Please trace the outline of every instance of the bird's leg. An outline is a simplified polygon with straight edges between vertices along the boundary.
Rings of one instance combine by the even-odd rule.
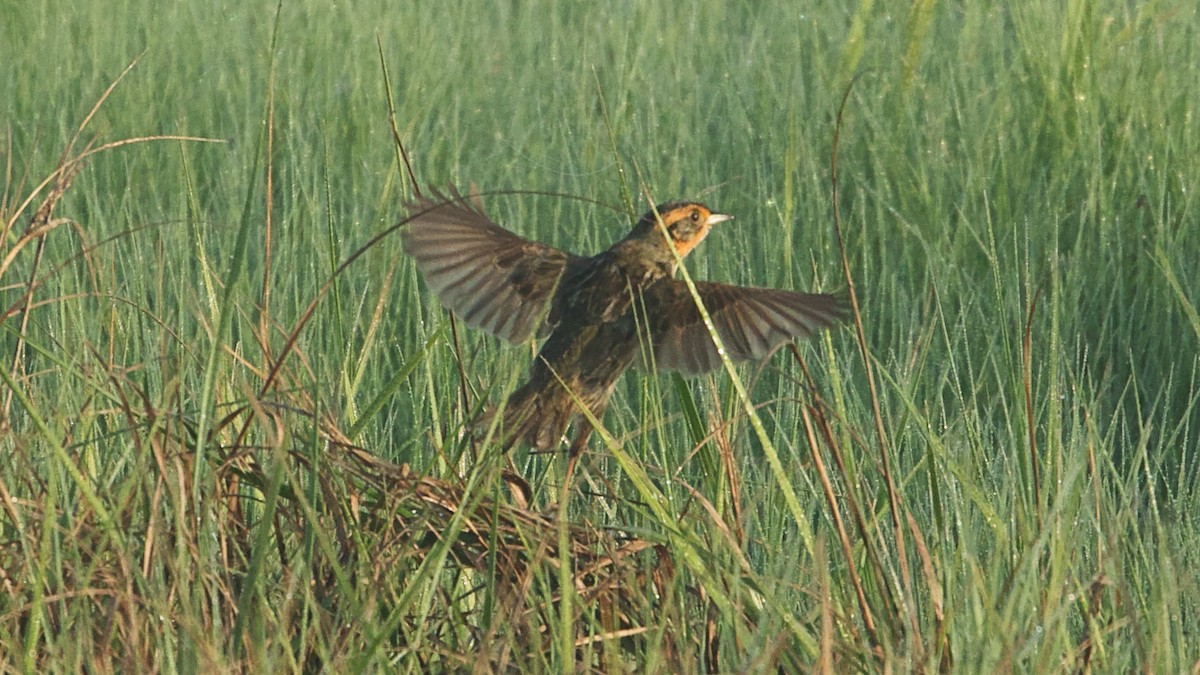
[[[575,466],[579,458],[587,448],[590,437],[594,431],[594,427],[583,414],[576,414],[576,425],[578,432],[568,450],[568,463],[565,476],[564,485],[569,485],[573,476]],[[606,406],[600,404],[592,412],[596,419],[602,418]]]
[[[602,420],[608,404],[607,396],[596,396],[591,399],[589,407],[591,412],[591,418],[578,411],[575,417],[578,433],[569,448],[569,457],[572,459],[576,458],[586,450],[591,435],[595,429],[589,419]]]
[[[580,429],[578,434],[570,446],[568,453],[568,462],[564,479],[564,486],[570,485],[573,475],[576,463],[587,447],[588,440],[594,428],[590,423],[580,417]]]
[[[581,419],[580,429],[578,434],[571,444],[568,451],[568,456],[572,461],[584,452],[587,448],[588,441],[595,428],[585,420]]]

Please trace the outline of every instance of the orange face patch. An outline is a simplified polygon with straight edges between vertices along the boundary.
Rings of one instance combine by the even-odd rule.
[[[672,235],[676,249],[681,257],[685,256],[701,243],[715,224],[732,219],[728,215],[711,212],[708,208],[701,205],[691,204],[677,210],[678,216],[668,228]]]
[[[708,232],[710,211],[702,205],[696,204],[684,204],[660,214],[675,247],[680,256],[685,256],[701,242]]]
[[[702,242],[714,225],[723,221],[730,220],[731,216],[712,212],[707,206],[693,202],[680,202],[660,206],[658,210],[645,214],[638,227],[648,227],[652,230],[658,230],[660,225],[666,229],[667,240],[681,257],[686,256]]]
[[[687,256],[707,235],[712,228],[705,222],[695,230],[689,233],[685,239],[676,238],[674,242],[675,247],[681,257]]]

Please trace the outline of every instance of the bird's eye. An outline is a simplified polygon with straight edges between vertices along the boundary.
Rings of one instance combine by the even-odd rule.
[[[693,210],[690,215],[690,219],[694,222],[699,222],[700,216],[699,212],[694,210]]]

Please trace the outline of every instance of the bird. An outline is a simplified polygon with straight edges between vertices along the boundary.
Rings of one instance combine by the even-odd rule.
[[[541,346],[529,369],[527,379],[510,394],[502,409],[497,438],[506,449],[522,441],[537,452],[559,447],[574,417],[577,431],[569,449],[572,459],[584,450],[594,428],[578,406],[586,406],[594,419],[601,419],[621,375],[630,367],[697,375],[721,367],[720,355],[685,282],[675,277],[679,260],[690,254],[716,226],[734,219],[693,200],[658,204],[639,218],[625,237],[595,256],[581,256],[516,235],[488,218],[478,194],[464,195],[451,185],[448,192],[433,191],[432,197],[418,195],[407,204],[407,222],[401,233],[403,247],[438,300],[467,325],[518,345],[541,338]],[[834,326],[848,317],[844,296],[698,281],[694,284],[731,361],[762,360],[782,344]],[[475,424],[490,422],[497,409],[489,409]]]

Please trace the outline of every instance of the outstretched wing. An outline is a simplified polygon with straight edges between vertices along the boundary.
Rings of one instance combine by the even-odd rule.
[[[457,314],[467,325],[485,330],[510,342],[521,343],[542,331],[549,303],[568,263],[581,259],[556,248],[521,238],[491,221],[483,212],[476,196],[471,202],[451,186],[449,196],[434,192],[434,199],[420,197],[408,205],[409,223],[402,233],[405,251],[413,258],[426,281],[442,304]]]
[[[847,307],[839,296],[828,294],[807,294],[775,289],[742,287],[710,282],[696,282],[697,289],[731,360],[760,360],[784,343],[795,338],[805,338],[819,330],[832,326],[847,317]],[[652,286],[644,297],[656,367],[661,370],[672,370],[691,375],[707,372],[721,366],[721,361],[712,339],[684,282],[670,278]]]

